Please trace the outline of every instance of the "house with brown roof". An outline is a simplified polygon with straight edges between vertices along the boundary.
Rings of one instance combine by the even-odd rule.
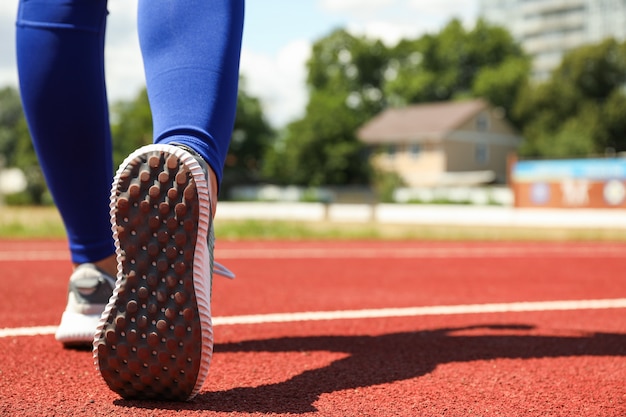
[[[357,134],[360,139],[372,148],[372,163],[380,170],[397,173],[410,187],[457,185],[471,185],[506,182],[507,172],[507,156],[516,151],[523,139],[506,119],[503,111],[480,99],[473,100],[420,104],[399,108],[390,108],[380,113],[362,127]]]

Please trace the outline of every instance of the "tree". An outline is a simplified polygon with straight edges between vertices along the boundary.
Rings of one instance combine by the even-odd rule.
[[[608,150],[612,149],[621,152],[626,151],[626,95],[621,88],[613,91],[606,99],[603,106],[603,125],[607,133],[606,142],[599,145]]]
[[[385,79],[385,69],[389,58],[387,49],[379,40],[371,40],[361,37],[356,37],[343,30],[336,30],[326,37],[319,40],[313,45],[312,56],[307,65],[308,72],[307,83],[310,92],[325,92],[340,94],[346,94],[346,105],[363,113],[363,117],[367,118],[379,112],[384,106],[382,87]]]
[[[553,74],[553,79],[558,77],[569,81],[574,89],[579,91],[587,98],[598,101],[603,101],[615,90],[622,87],[626,81],[626,44],[620,44],[614,39],[608,39],[598,44],[588,45],[575,49],[565,56],[561,64]]]
[[[521,150],[522,155],[534,157],[578,157],[604,153],[608,150],[626,151],[626,97],[622,87],[626,82],[626,44],[609,39],[598,44],[581,47],[566,55],[561,64],[546,82],[536,85],[529,85],[520,95],[515,106],[515,116],[524,128],[525,143]]]
[[[345,105],[348,93],[334,94],[323,91],[315,91],[310,98],[305,117],[290,124],[287,128],[286,138],[279,144],[280,148],[275,148],[267,167],[280,183],[310,186],[360,184],[366,183],[369,178],[369,167],[365,161],[364,147],[355,136],[355,130],[358,125],[357,113]]]
[[[247,93],[245,79],[241,78],[237,103],[237,110],[233,133],[224,169],[224,175],[220,192],[222,196],[227,197],[229,188],[235,185],[245,183],[256,183],[262,181],[262,168],[267,153],[274,139],[275,133],[264,116],[262,106],[258,98],[254,97]]]
[[[504,109],[509,119],[517,128],[521,128],[519,121],[514,117],[513,110],[520,94],[527,88],[529,82],[528,78],[530,71],[530,61],[525,57],[520,57],[514,55],[504,59],[501,63],[484,67],[479,70],[473,83],[472,91],[474,96],[486,98],[492,105],[500,107]]]
[[[50,198],[47,192],[47,188],[31,141],[25,117],[22,108],[19,93],[14,87],[7,87],[0,90],[0,160],[0,167],[13,167],[20,168],[24,173],[28,181],[26,190],[16,195],[5,196],[5,202],[12,204],[35,204],[50,203]]]
[[[139,147],[152,143],[153,132],[152,117],[146,89],[144,87],[132,101],[121,101],[114,104],[111,109],[111,128],[113,152],[113,165],[116,169],[129,154]]]
[[[17,153],[18,144],[24,132],[25,124],[24,116],[18,91],[12,87],[6,87],[0,90],[0,153],[2,160],[0,167],[3,165],[10,167],[16,166]]]
[[[382,87],[385,79],[385,69],[388,58],[388,50],[381,42],[353,36],[344,30],[337,30],[313,44],[312,56],[307,64],[308,72],[307,83],[309,90],[309,100],[304,118],[288,124],[284,136],[274,145],[264,171],[277,182],[311,186],[328,185],[363,184],[369,182],[370,174],[364,146],[356,137],[356,129],[384,107]]]
[[[468,32],[459,20],[453,19],[437,34],[428,34],[414,40],[402,40],[391,52],[391,59],[387,70],[388,80],[385,85],[385,91],[388,101],[394,105],[404,105],[413,103],[439,101],[476,96],[484,97],[495,105],[501,106],[508,112],[511,108],[519,90],[526,82],[530,68],[529,61],[508,31],[503,28],[490,25],[479,19],[474,28]]]

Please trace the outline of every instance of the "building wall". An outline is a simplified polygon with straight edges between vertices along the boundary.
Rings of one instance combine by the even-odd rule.
[[[478,133],[486,132],[491,134],[506,135],[511,135],[515,136],[516,132],[512,128],[510,124],[506,121],[504,111],[499,108],[491,108],[491,107],[482,111],[472,118],[457,128],[458,131],[473,132],[480,132]]]
[[[504,115],[497,107],[481,112],[449,135],[443,143],[444,152],[446,156],[446,163],[445,170],[449,172],[482,171],[491,171],[495,173],[497,182],[506,182],[507,164],[507,158],[510,153],[515,152],[521,143],[521,138],[504,119]]]
[[[395,145],[392,151],[388,146],[381,151],[374,154],[372,161],[373,165],[378,169],[388,172],[396,172],[404,181],[409,186],[426,186],[436,184],[441,175],[445,170],[445,158],[441,146],[432,143],[419,145],[406,143]],[[415,146],[419,146],[417,152]]]
[[[506,138],[485,136],[473,138],[464,138],[462,133],[454,134],[455,137],[444,142],[444,151],[446,155],[445,171],[450,172],[491,171],[495,174],[496,182],[503,183],[507,181],[507,159],[508,155],[516,150],[517,146]]]
[[[408,186],[414,187],[439,185],[444,182],[455,181],[445,174],[452,173],[479,171],[490,171],[494,173],[496,181],[502,183],[506,182],[507,166],[507,159],[510,153],[515,152],[521,142],[521,137],[517,135],[505,120],[501,110],[490,108],[481,112],[444,138],[439,138],[420,143],[408,142],[381,147],[374,155],[372,161],[376,168],[389,172],[395,172],[400,175]]]
[[[552,69],[559,65],[564,54],[570,50],[586,44],[599,42],[608,37],[613,37],[619,40],[626,40],[626,0],[479,0],[479,12],[487,21],[505,26],[521,44],[524,49],[533,59],[533,77],[540,80],[548,77]]]
[[[491,171],[495,174],[497,182],[502,183],[506,182],[507,166],[507,157],[517,149],[519,141],[509,136],[483,134],[481,135],[457,132],[437,146],[433,146],[429,149],[423,149],[416,155],[411,151],[412,145],[405,144],[395,146],[393,153],[386,150],[375,154],[372,158],[373,165],[378,169],[388,172],[395,172],[400,175],[408,186],[424,186],[441,185],[446,173],[453,173],[479,171]]]

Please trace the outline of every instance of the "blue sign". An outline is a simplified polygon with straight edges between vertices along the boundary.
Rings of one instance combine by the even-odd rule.
[[[514,165],[512,173],[513,180],[519,182],[534,182],[557,181],[565,179],[585,179],[595,181],[606,181],[618,179],[626,179],[626,159],[574,159],[572,160],[519,161]]]

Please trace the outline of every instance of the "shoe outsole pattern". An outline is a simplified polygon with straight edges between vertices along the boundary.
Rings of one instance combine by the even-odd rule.
[[[113,184],[111,195],[111,220],[118,262],[116,287],[99,323],[93,343],[95,364],[109,387],[125,399],[176,400],[189,400],[197,394],[207,376],[212,354],[213,342],[210,307],[213,242],[211,206],[209,199],[209,185],[203,167],[190,153],[172,145],[148,145],[131,154],[120,167]]]

